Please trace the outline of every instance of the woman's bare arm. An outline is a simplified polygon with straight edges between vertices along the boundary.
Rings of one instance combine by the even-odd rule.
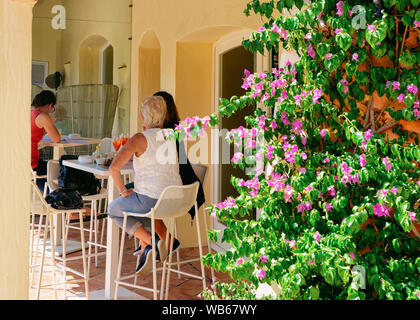
[[[137,133],[127,142],[117,154],[114,158],[109,169],[112,176],[116,187],[120,193],[125,189],[125,186],[122,177],[120,173],[121,168],[131,159],[133,155],[139,156],[144,153],[147,147],[147,141],[144,135],[140,133]],[[123,196],[127,196],[133,191],[130,188],[130,192],[124,192]]]

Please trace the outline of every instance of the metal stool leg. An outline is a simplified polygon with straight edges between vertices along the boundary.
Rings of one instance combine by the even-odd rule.
[[[44,265],[45,253],[45,249],[47,240],[48,232],[48,227],[49,221],[47,217],[46,222],[46,229],[44,234],[44,238],[42,254],[41,260],[40,271],[37,289],[37,300],[39,300],[40,292],[40,287],[42,280],[43,269]]]
[[[88,250],[88,271],[87,271],[90,278],[91,259],[92,251],[92,242],[93,226],[94,222],[93,220],[92,211],[94,211],[93,206],[94,208],[94,201],[92,201],[91,204],[91,215],[89,227],[89,231]]]
[[[53,277],[53,281],[54,285],[53,286],[55,299],[57,300],[57,296],[56,283],[57,283],[56,278],[56,272],[55,251],[54,232],[53,227],[54,229],[53,219],[52,215],[49,216],[50,232],[50,239],[51,253],[52,265],[53,271],[52,269]]]
[[[128,215],[124,214],[123,226],[122,231],[120,246],[119,259],[117,272],[115,284],[115,288],[114,299],[116,300],[118,299],[118,295],[119,283],[121,276],[122,263],[124,248],[125,237],[125,233],[127,221],[127,216]]]
[[[83,269],[83,270],[85,281],[85,291],[87,300],[89,300],[88,278],[86,262],[86,255],[85,240],[84,236],[83,219],[83,213],[81,212],[79,212],[79,221],[81,238],[82,248]]]
[[[62,237],[63,235],[62,244],[62,259],[64,268],[63,269],[63,284],[64,296],[64,300],[68,299],[67,298],[67,290],[66,271],[66,252],[67,236],[66,219],[66,214],[64,213],[61,214],[62,224]]]
[[[172,258],[173,245],[175,237],[174,238],[175,223],[175,219],[171,219],[171,230],[170,234],[173,236],[171,236],[169,256],[169,266],[167,271],[168,275],[167,273],[165,296],[165,300],[168,300],[169,285],[170,275],[171,268]]]
[[[40,234],[42,229],[43,215],[41,214],[39,219],[38,228],[37,242],[35,247],[35,253],[33,265],[36,265],[38,260],[38,255],[40,238]],[[31,276],[31,286],[32,288],[34,273],[34,268],[33,268]]]
[[[155,224],[154,213],[152,213],[152,238],[152,253],[153,273],[153,296],[154,300],[157,300],[157,279],[156,260],[156,254],[157,250],[155,242]]]

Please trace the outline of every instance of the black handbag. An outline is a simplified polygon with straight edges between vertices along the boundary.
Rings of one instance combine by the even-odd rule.
[[[68,188],[59,188],[48,194],[45,199],[47,203],[49,203],[53,208],[62,210],[73,209],[81,209],[83,205],[82,200],[80,193],[76,190]]]
[[[63,166],[62,163],[63,160],[73,160],[78,159],[78,156],[72,155],[62,155],[59,161],[60,165],[60,170],[58,179],[58,183],[59,187],[64,188],[70,188],[78,191],[82,195],[89,195],[98,194],[101,189],[101,185],[99,180],[91,173],[85,172],[74,168]]]

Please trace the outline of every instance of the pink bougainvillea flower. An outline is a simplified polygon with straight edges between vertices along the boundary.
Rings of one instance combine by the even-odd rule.
[[[273,147],[270,145],[268,145],[267,148],[266,156],[270,161],[273,157]]]
[[[261,262],[266,263],[268,262],[267,257],[267,256],[263,254],[262,256],[261,254],[260,260]]]
[[[325,60],[328,60],[332,58],[332,54],[331,53],[327,53],[324,57]]]
[[[378,217],[387,216],[385,215],[390,216],[389,212],[390,208],[391,207],[385,207],[383,206],[379,203],[375,204],[377,205],[372,206],[374,211],[374,215],[377,215]]]
[[[295,120],[292,124],[292,131],[296,132],[298,134],[302,133],[301,132],[302,124],[303,123],[298,120]]]
[[[258,196],[258,191],[254,189],[254,191],[253,189],[250,193],[250,195],[254,198]]]
[[[339,28],[338,28],[334,30],[335,34],[337,34],[337,35],[343,32],[343,30]]]
[[[409,220],[412,221],[417,221],[416,217],[416,213],[414,212],[409,212],[409,216],[410,216]]]
[[[281,120],[284,125],[289,125],[290,123],[289,119],[288,119],[286,114],[283,110],[283,113],[281,117]]]
[[[307,46],[307,53],[313,60],[315,57],[315,51],[312,46],[308,45]]]
[[[365,154],[361,154],[360,156],[359,154],[359,163],[361,167],[365,167],[366,165],[366,161]]]
[[[404,102],[405,94],[403,94],[401,93],[397,98],[398,102],[403,103]]]
[[[331,186],[327,188],[327,190],[329,193],[331,197],[335,197],[336,196],[336,192],[334,186]]]
[[[392,84],[392,89],[395,90],[400,90],[400,82],[396,81],[393,81]]]
[[[416,293],[417,298],[420,300],[420,291]],[[420,21],[419,24],[420,26]],[[417,27],[419,27],[418,25]]]
[[[352,56],[352,60],[357,61],[358,61],[358,53],[354,53]]]
[[[359,175],[357,172],[352,178],[352,183],[360,183]]]
[[[238,161],[241,160],[243,156],[244,155],[240,152],[236,152],[233,156],[231,160],[234,163],[240,162]]]
[[[412,94],[416,95],[418,90],[417,86],[413,85],[407,85],[407,92],[410,93],[414,93]]]
[[[327,203],[326,202],[325,207],[326,212],[328,212],[332,210],[334,208],[332,204],[331,203]]]
[[[301,168],[299,171],[302,173],[306,173],[306,168]]]
[[[305,39],[308,40],[312,40],[312,38],[311,33],[307,33],[305,36]]]
[[[296,241],[295,240],[291,240],[289,243],[289,247],[292,249],[296,249],[297,245],[296,247]]]
[[[348,163],[343,162],[345,163],[343,163],[339,166],[342,168],[342,172],[348,174],[350,174],[351,173],[353,169],[346,164]]]
[[[420,21],[414,21],[414,25],[417,29],[418,28],[420,27]]]
[[[273,129],[271,130],[275,130],[277,128],[277,124],[275,120],[273,120],[272,122],[271,120],[270,127]]]
[[[321,137],[324,138],[325,136],[328,132],[328,130],[324,129],[323,128],[320,132]]]
[[[280,36],[285,40],[287,40],[288,36],[288,30],[284,30],[283,28],[280,28]]]
[[[373,138],[373,134],[371,129],[367,129],[369,130],[365,131],[364,135],[364,139],[368,141],[372,136]]]
[[[242,187],[246,186],[245,185],[245,181],[242,179],[238,181],[238,185]]]
[[[371,32],[375,32],[376,28],[375,25],[368,25],[368,31]]]
[[[211,215],[209,216],[213,219],[217,220],[216,212],[215,209],[213,209]]]
[[[323,161],[323,163],[329,163],[330,161],[330,160],[327,156]]]
[[[355,256],[353,252],[349,252],[350,257],[354,260],[355,260]]]
[[[388,192],[388,190],[387,189],[383,189],[377,192],[379,193],[381,197],[383,197],[387,196]]]
[[[271,29],[272,32],[280,34],[280,30],[278,26],[277,25],[273,23],[273,25]]]
[[[313,92],[312,96],[313,104],[315,104],[320,103],[317,101],[321,98],[322,94],[322,89],[314,89]]]
[[[242,264],[243,262],[243,258],[238,258],[236,261],[236,266],[238,266]]]
[[[336,14],[340,17],[344,14],[344,12],[342,8],[343,2],[344,1],[340,1],[336,4],[337,12]]]
[[[395,186],[391,188],[390,190],[391,194],[392,192],[395,196],[398,192],[398,190]]]
[[[285,202],[290,202],[291,200],[291,198],[293,194],[293,188],[288,184],[285,189],[285,190],[284,196]]]
[[[308,263],[309,267],[311,265],[316,265],[310,258]]]
[[[388,171],[390,171],[392,169],[392,165],[389,161],[389,159],[390,158],[386,157],[382,159],[382,163],[383,162],[385,166],[385,170]]]
[[[262,269],[258,271],[257,276],[261,281],[264,277],[265,279],[266,273],[267,272],[263,269]]]
[[[318,231],[314,234],[314,239],[319,243],[321,239],[321,236]]]

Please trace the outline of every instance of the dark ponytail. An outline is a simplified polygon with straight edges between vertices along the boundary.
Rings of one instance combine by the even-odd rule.
[[[42,107],[51,104],[55,105],[56,103],[56,97],[54,93],[52,91],[48,90],[44,90],[35,96],[32,102],[32,106],[35,107]]]
[[[165,91],[159,91],[154,94],[154,96],[160,96],[165,100],[167,107],[167,115],[163,128],[171,128],[171,129],[175,128],[175,125],[179,124],[180,120],[176,106],[173,98],[172,95]]]

